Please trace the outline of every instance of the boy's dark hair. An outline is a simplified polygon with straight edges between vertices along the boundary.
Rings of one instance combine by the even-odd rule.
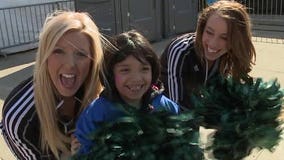
[[[125,32],[118,35],[113,38],[109,39],[113,46],[113,47],[105,49],[105,53],[104,58],[102,75],[100,77],[101,81],[105,88],[104,93],[106,96],[112,100],[115,100],[120,97],[115,86],[113,72],[114,65],[124,60],[130,55],[134,56],[138,60],[142,63],[148,62],[151,66],[152,70],[152,84],[156,84],[158,80],[160,73],[160,65],[159,60],[157,55],[152,48],[152,47],[148,40],[141,34],[134,30],[130,30],[132,31]]]

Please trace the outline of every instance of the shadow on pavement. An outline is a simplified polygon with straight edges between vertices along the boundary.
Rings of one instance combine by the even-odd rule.
[[[0,56],[0,71],[4,70],[8,68],[14,67],[20,65],[33,62],[35,58],[36,49],[32,49],[34,50],[22,51],[24,52],[19,52],[12,54],[9,55],[5,57],[6,56]]]
[[[35,58],[35,54],[36,50],[30,50],[28,51],[15,53],[7,56],[8,57],[0,56],[0,100],[4,100],[13,88],[22,81],[32,75],[33,69],[33,63]]]
[[[0,99],[4,100],[8,95],[11,91],[17,85],[22,81],[26,79],[32,75],[34,65],[33,67],[33,65],[22,69],[18,71],[8,75],[1,78],[0,79],[0,91],[1,89],[0,95]]]

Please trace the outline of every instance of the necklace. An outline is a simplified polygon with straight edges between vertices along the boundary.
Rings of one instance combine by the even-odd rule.
[[[67,115],[61,114],[60,114],[59,110],[64,104],[64,100],[61,100],[57,106],[56,109],[58,112],[58,122],[60,130],[64,132],[67,135],[69,135],[73,133],[75,129],[75,119],[77,118],[73,118],[77,116],[71,117]],[[80,98],[74,97],[75,101],[75,106],[76,114],[79,110],[79,108],[77,107],[81,102]]]
[[[67,116],[62,115],[64,116],[59,116],[59,119],[58,120],[60,125],[63,130],[63,132],[67,135],[72,134],[72,133],[74,130],[75,126],[74,119],[71,118]]]

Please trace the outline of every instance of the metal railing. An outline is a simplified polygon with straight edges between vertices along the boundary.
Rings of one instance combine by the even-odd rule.
[[[9,48],[33,43],[37,43],[40,31],[42,27],[44,21],[48,13],[50,13],[56,10],[75,10],[74,0],[63,0],[59,1],[46,3],[22,6],[6,8],[0,8],[0,54],[5,49]]]
[[[284,15],[284,0],[235,0],[245,5],[248,9],[249,14],[258,15]],[[200,11],[207,6],[207,0],[199,0],[198,7],[198,11]],[[218,0],[214,0],[216,1]]]
[[[0,55],[6,53],[3,53],[6,49],[14,47],[21,46],[28,44],[34,44],[38,42],[38,37],[44,21],[47,14],[52,12],[55,10],[75,10],[75,0],[57,0],[57,1],[21,6],[14,7],[0,8]],[[284,0],[237,0],[246,5],[249,9],[250,16],[252,17],[253,27],[253,33],[256,38],[254,38],[255,41],[259,41],[271,43],[280,43],[284,44]],[[207,0],[199,0],[198,8],[200,12],[206,5]]]
[[[246,5],[249,9],[249,13],[251,14],[262,15],[284,15],[284,0],[241,0],[242,3]]]

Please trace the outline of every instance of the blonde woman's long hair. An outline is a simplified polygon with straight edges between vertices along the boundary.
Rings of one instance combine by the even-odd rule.
[[[202,35],[204,31],[207,21],[211,15],[216,14],[221,17],[227,22],[228,28],[227,46],[228,50],[227,54],[226,54],[221,57],[220,70],[220,74],[231,74],[235,80],[240,80],[243,78],[248,77],[248,74],[251,70],[256,58],[256,54],[254,46],[252,42],[251,24],[250,19],[245,6],[235,1],[220,0],[209,6],[203,10],[198,19],[195,46],[199,57],[203,62],[204,58],[204,49],[202,45]]]
[[[83,13],[68,11],[57,11],[47,17],[39,38],[39,45],[36,57],[36,61],[34,71],[35,101],[36,110],[39,118],[41,135],[41,146],[43,150],[50,149],[59,160],[60,152],[67,153],[70,151],[66,148],[66,144],[70,143],[70,138],[61,133],[57,124],[57,119],[56,106],[58,102],[56,100],[58,93],[52,83],[49,73],[48,74],[47,59],[52,52],[58,40],[66,33],[70,31],[78,31],[88,36],[90,40],[91,45],[92,59],[91,68],[87,78],[82,85],[84,91],[80,111],[81,111],[95,98],[98,96],[102,89],[102,86],[99,80],[99,71],[100,71],[103,59],[102,40],[104,39],[99,32],[97,26],[87,13]]]

